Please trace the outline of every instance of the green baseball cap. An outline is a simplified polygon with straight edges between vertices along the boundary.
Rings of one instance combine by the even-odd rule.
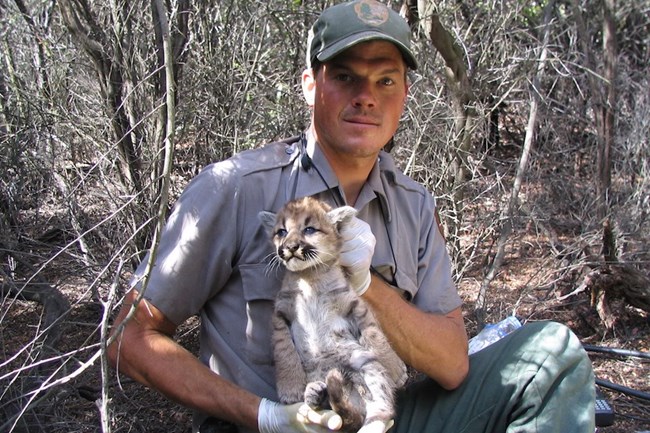
[[[310,30],[307,49],[307,64],[309,68],[315,61],[326,62],[345,50],[358,43],[373,40],[385,40],[393,43],[400,50],[407,65],[412,69],[417,69],[417,62],[411,50],[410,29],[405,20],[393,10],[375,0],[356,0],[335,5],[324,10]]]

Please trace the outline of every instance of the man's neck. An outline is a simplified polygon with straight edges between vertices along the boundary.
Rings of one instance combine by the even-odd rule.
[[[347,203],[353,207],[356,202],[358,197],[371,172],[375,163],[376,159],[364,158],[341,157],[341,155],[332,155],[328,154],[327,150],[321,147],[321,151],[324,155],[337,178],[345,196]]]

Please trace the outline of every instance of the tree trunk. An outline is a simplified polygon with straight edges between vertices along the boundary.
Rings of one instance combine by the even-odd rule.
[[[183,66],[186,55],[185,49],[188,39],[188,19],[190,11],[190,5],[188,0],[180,0],[176,6],[175,13],[171,18],[175,19],[176,25],[173,30],[169,28],[167,17],[162,15],[168,13],[168,9],[164,7],[156,0],[152,0],[152,16],[154,25],[156,54],[157,61],[155,79],[155,99],[160,102],[156,105],[160,107],[156,114],[154,142],[158,149],[164,150],[167,138],[174,132],[169,130],[170,124],[175,123],[169,121],[169,107],[174,107],[178,101],[177,91],[182,75]],[[164,166],[164,158],[158,158],[154,175],[157,180],[156,186],[158,190],[154,197],[160,197],[163,188],[162,175],[165,171]],[[155,153],[160,156],[160,151]],[[169,47],[164,46],[169,43]]]
[[[407,0],[403,6],[403,11],[412,26],[419,19],[420,25],[444,60],[446,65],[445,72],[447,82],[451,93],[452,105],[454,113],[454,142],[450,146],[453,150],[450,173],[451,180],[452,202],[451,216],[445,220],[454,251],[460,251],[460,238],[457,234],[462,220],[462,204],[464,200],[464,185],[467,174],[467,156],[470,152],[471,143],[471,135],[474,123],[475,111],[472,104],[474,97],[463,53],[450,32],[444,28],[435,9],[434,3],[430,0]]]
[[[599,117],[600,123],[598,127],[600,137],[597,162],[598,172],[598,187],[599,215],[602,220],[609,215],[609,191],[611,184],[611,150],[613,145],[616,101],[617,49],[615,15],[615,0],[604,0],[603,6],[604,10],[603,25],[603,48],[605,87],[604,92],[604,100],[600,107],[601,113]]]
[[[50,82],[46,60],[44,42],[44,29],[36,23],[27,8],[23,0],[14,0],[15,3],[25,21],[30,29],[30,31],[34,44],[35,56],[34,54],[35,68],[38,74],[38,87],[48,99],[51,95]]]
[[[73,38],[93,61],[98,78],[107,116],[111,119],[113,138],[120,155],[122,181],[131,193],[137,194],[142,191],[142,179],[141,151],[135,144],[131,136],[132,127],[126,109],[126,92],[123,66],[119,61],[121,52],[119,45],[122,41],[114,45],[109,42],[112,38],[107,35],[103,28],[96,23],[96,18],[85,0],[60,0],[59,6],[63,20]]]
[[[489,270],[481,284],[475,307],[475,313],[479,328],[484,324],[486,312],[485,308],[487,292],[492,281],[496,277],[505,257],[505,248],[513,227],[512,220],[518,205],[518,196],[527,170],[530,153],[535,136],[540,95],[540,82],[546,63],[551,20],[555,2],[551,0],[545,7],[544,18],[544,30],[542,47],[538,62],[538,67],[532,83],[529,115],[524,144],[518,166],[509,202],[503,213],[501,229],[496,253]]]
[[[591,91],[595,124],[598,133],[597,148],[596,173],[597,215],[602,222],[609,214],[609,202],[608,198],[611,181],[611,149],[613,144],[615,119],[614,112],[616,104],[616,88],[615,83],[617,72],[617,51],[615,13],[615,0],[603,0],[603,49],[604,67],[602,84],[592,55],[579,1],[573,0],[573,8],[578,34],[578,39],[585,57],[586,68],[592,72],[587,74]]]

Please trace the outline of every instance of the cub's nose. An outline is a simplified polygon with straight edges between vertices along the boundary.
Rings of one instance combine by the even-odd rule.
[[[278,250],[278,255],[287,261],[295,257],[299,257],[300,253],[300,245],[297,243],[284,243]]]

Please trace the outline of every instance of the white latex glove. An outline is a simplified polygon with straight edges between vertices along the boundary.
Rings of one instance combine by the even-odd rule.
[[[285,405],[263,398],[260,403],[258,411],[258,428],[261,433],[324,433],[339,430],[342,424],[342,418],[333,411],[326,411],[318,412],[312,409],[306,403],[297,403],[290,405]],[[367,433],[376,433],[368,431]]]
[[[370,284],[371,278],[370,268],[374,251],[376,240],[369,225],[355,216],[348,221],[342,224],[340,229],[340,233],[343,240],[343,244],[340,259],[340,264],[347,270],[350,284],[355,291],[360,295],[366,292]]]
[[[394,420],[390,420],[385,423],[380,420],[375,420],[364,426],[357,433],[384,433],[388,431],[394,424]]]

